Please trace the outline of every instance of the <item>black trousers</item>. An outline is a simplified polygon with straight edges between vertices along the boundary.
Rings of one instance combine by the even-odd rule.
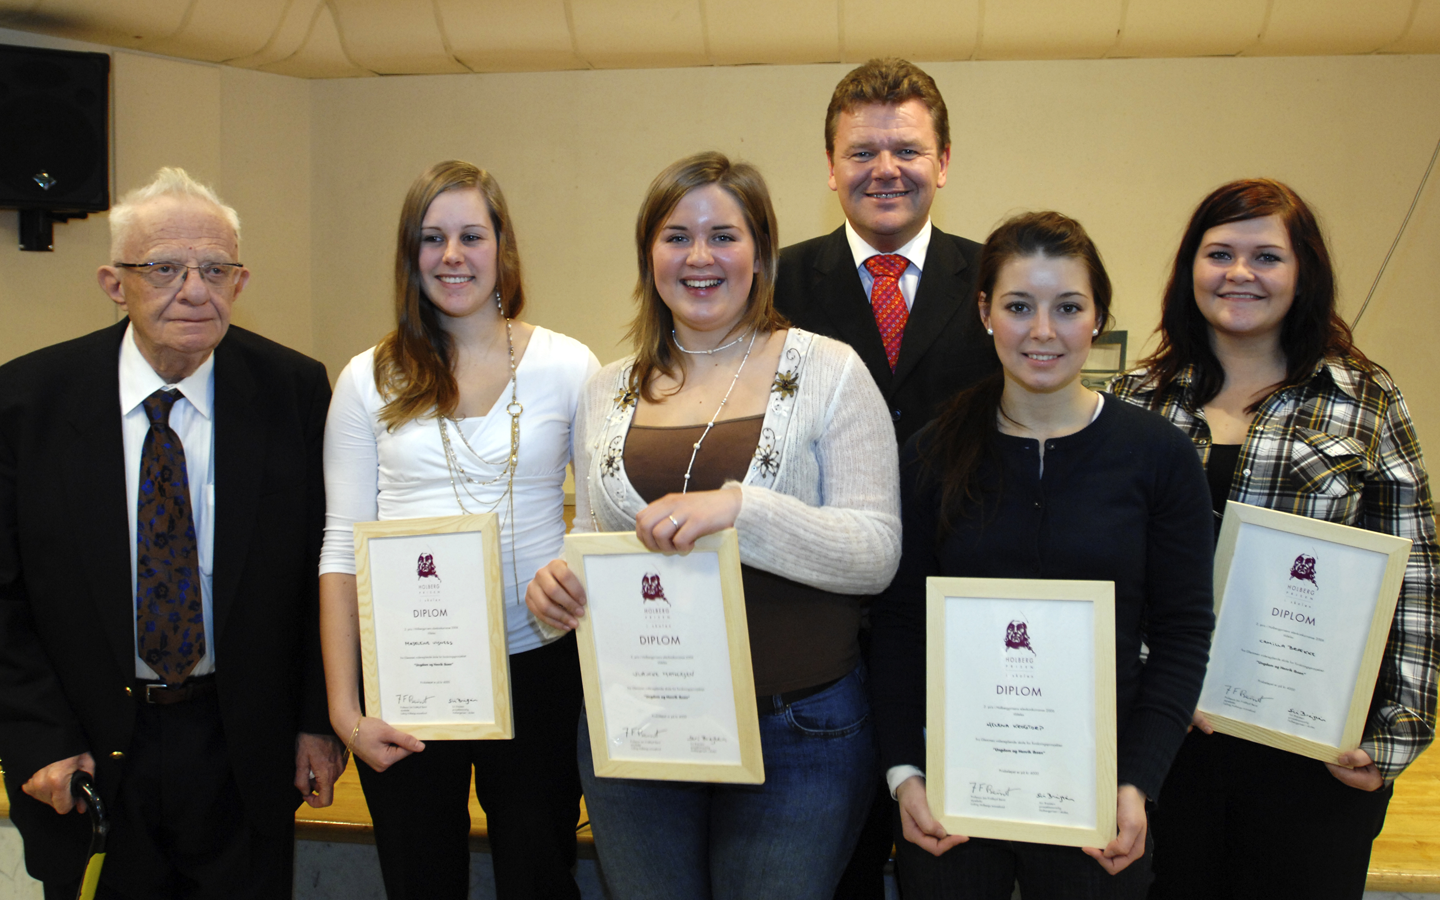
[[[581,792],[575,750],[582,691],[574,633],[545,646],[509,657],[515,736],[512,740],[464,741],[426,741],[426,750],[405,758],[381,774],[356,761],[375,829],[376,845],[389,900],[462,900],[469,895],[468,795],[473,767],[477,796],[485,812],[498,898],[575,898],[580,896],[572,871],[576,860],[576,830]]]
[[[214,696],[169,706],[138,705],[136,727],[118,796],[107,812],[111,825],[98,897],[131,900],[170,898],[290,898],[292,893],[294,834],[284,837],[259,833],[248,823],[234,777]],[[73,883],[45,883],[46,898],[75,898],[81,870]]]
[[[1357,900],[1363,896],[1372,842],[1383,826],[1392,786],[1368,793],[1342,784],[1321,762],[1225,735],[1205,735],[1197,730],[1191,732],[1173,763],[1151,820],[1156,839],[1155,884],[1149,897],[1159,900],[1186,898],[1224,900],[1292,898],[1312,900]]]

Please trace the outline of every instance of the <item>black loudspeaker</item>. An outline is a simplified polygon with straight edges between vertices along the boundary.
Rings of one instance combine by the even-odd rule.
[[[109,208],[109,59],[108,55],[0,45],[0,208],[21,210],[21,243],[23,249],[50,250],[51,223]]]

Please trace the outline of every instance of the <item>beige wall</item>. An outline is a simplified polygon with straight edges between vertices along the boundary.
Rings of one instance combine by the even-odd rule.
[[[634,276],[632,222],[646,184],[666,163],[696,149],[717,148],[757,163],[769,179],[786,243],[838,226],[840,210],[826,184],[820,119],[841,65],[408,77],[305,81],[116,51],[117,187],[123,190],[161,163],[180,163],[213,180],[246,220],[245,261],[256,272],[235,319],[326,361],[332,374],[387,330],[395,218],[413,175],[438,159],[456,156],[487,166],[501,179],[517,221],[534,321],[586,340],[604,361],[618,357]],[[1208,189],[1229,178],[1263,174],[1289,181],[1318,208],[1329,231],[1348,317],[1357,309],[1410,201],[1440,129],[1440,57],[1348,57],[953,63],[929,65],[951,105],[954,150],[950,184],[939,193],[934,215],[940,227],[979,239],[1004,215],[1021,208],[1057,208],[1086,222],[1103,251],[1116,283],[1119,326],[1131,330],[1133,357],[1156,322],[1158,295],[1179,233],[1192,207]],[[1440,178],[1424,197],[1357,334],[1365,350],[1390,368],[1405,389],[1425,444],[1440,455],[1440,355],[1431,349],[1438,324],[1427,290],[1440,279]],[[0,211],[0,360],[113,320],[91,274],[104,255],[103,216],[58,227],[55,255],[15,251],[15,214]],[[40,44],[37,37],[0,30],[0,42]]]
[[[841,65],[389,78],[314,82],[314,222],[315,291],[316,351],[333,368],[388,330],[392,230],[409,179],[434,160],[456,155],[488,167],[500,178],[515,216],[532,299],[530,318],[588,342],[603,361],[618,357],[634,279],[633,221],[646,184],[665,164],[691,151],[715,147],[757,163],[770,181],[785,243],[840,225],[840,210],[825,181],[821,118]],[[1103,251],[1116,284],[1116,313],[1137,357],[1158,318],[1158,297],[1180,232],[1192,208],[1209,188],[1233,178],[1263,174],[1289,181],[1318,208],[1330,232],[1347,318],[1357,309],[1409,203],[1440,132],[1440,57],[1370,57],[953,63],[928,66],[950,102],[954,148],[949,183],[938,195],[934,216],[939,226],[980,240],[1004,216],[1020,208],[1057,208],[1086,222]],[[1434,179],[1358,332],[1362,347],[1390,368],[1407,392],[1425,443],[1440,455],[1440,355],[1433,350],[1438,316],[1428,294],[1440,276],[1440,178]]]
[[[112,104],[113,138],[112,202],[149,179],[160,165],[179,165],[215,187],[224,199],[238,209],[243,225],[242,259],[254,273],[232,321],[302,350],[313,353],[310,272],[310,83],[299,79],[128,52],[0,29],[0,42],[112,53]],[[54,253],[18,251],[18,214],[0,210],[0,360],[114,323],[117,310],[96,284],[95,268],[107,261],[109,239],[106,213],[55,226]]]

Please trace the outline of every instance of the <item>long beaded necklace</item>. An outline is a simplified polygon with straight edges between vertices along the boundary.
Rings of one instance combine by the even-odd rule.
[[[497,290],[495,300],[505,322],[507,345],[509,355],[511,398],[505,412],[511,416],[509,455],[499,473],[494,477],[484,481],[478,480],[466,472],[451,442],[447,426],[447,418],[453,424],[463,446],[484,466],[496,466],[494,462],[487,460],[470,445],[460,425],[465,417],[436,416],[452,491],[463,514],[471,514],[460,495],[461,489],[475,503],[483,508],[486,504],[472,493],[471,487],[484,488],[506,479],[506,487],[502,495],[489,505],[487,511],[495,511],[503,501],[507,504],[506,517],[510,532],[512,581],[519,585],[514,557],[514,504],[513,483],[518,464],[518,454],[520,438],[520,420],[524,406],[518,402],[518,379],[513,342],[512,319],[505,316]]]
[[[750,355],[758,333],[758,329],[752,332],[750,342],[730,385],[715,412],[712,416],[699,438],[692,446],[692,455],[685,471],[681,494],[687,493],[695,460],[701,446],[721,414],[741,374]],[[718,350],[738,343],[741,338],[738,338]],[[692,351],[698,353],[703,353],[708,351]],[[680,346],[677,339],[676,344]]]

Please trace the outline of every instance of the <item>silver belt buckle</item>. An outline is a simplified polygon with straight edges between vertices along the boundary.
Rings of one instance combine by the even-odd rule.
[[[168,690],[169,686],[165,684],[150,683],[145,685],[145,699],[147,703],[154,704],[158,702],[155,698],[154,692],[158,690]]]

